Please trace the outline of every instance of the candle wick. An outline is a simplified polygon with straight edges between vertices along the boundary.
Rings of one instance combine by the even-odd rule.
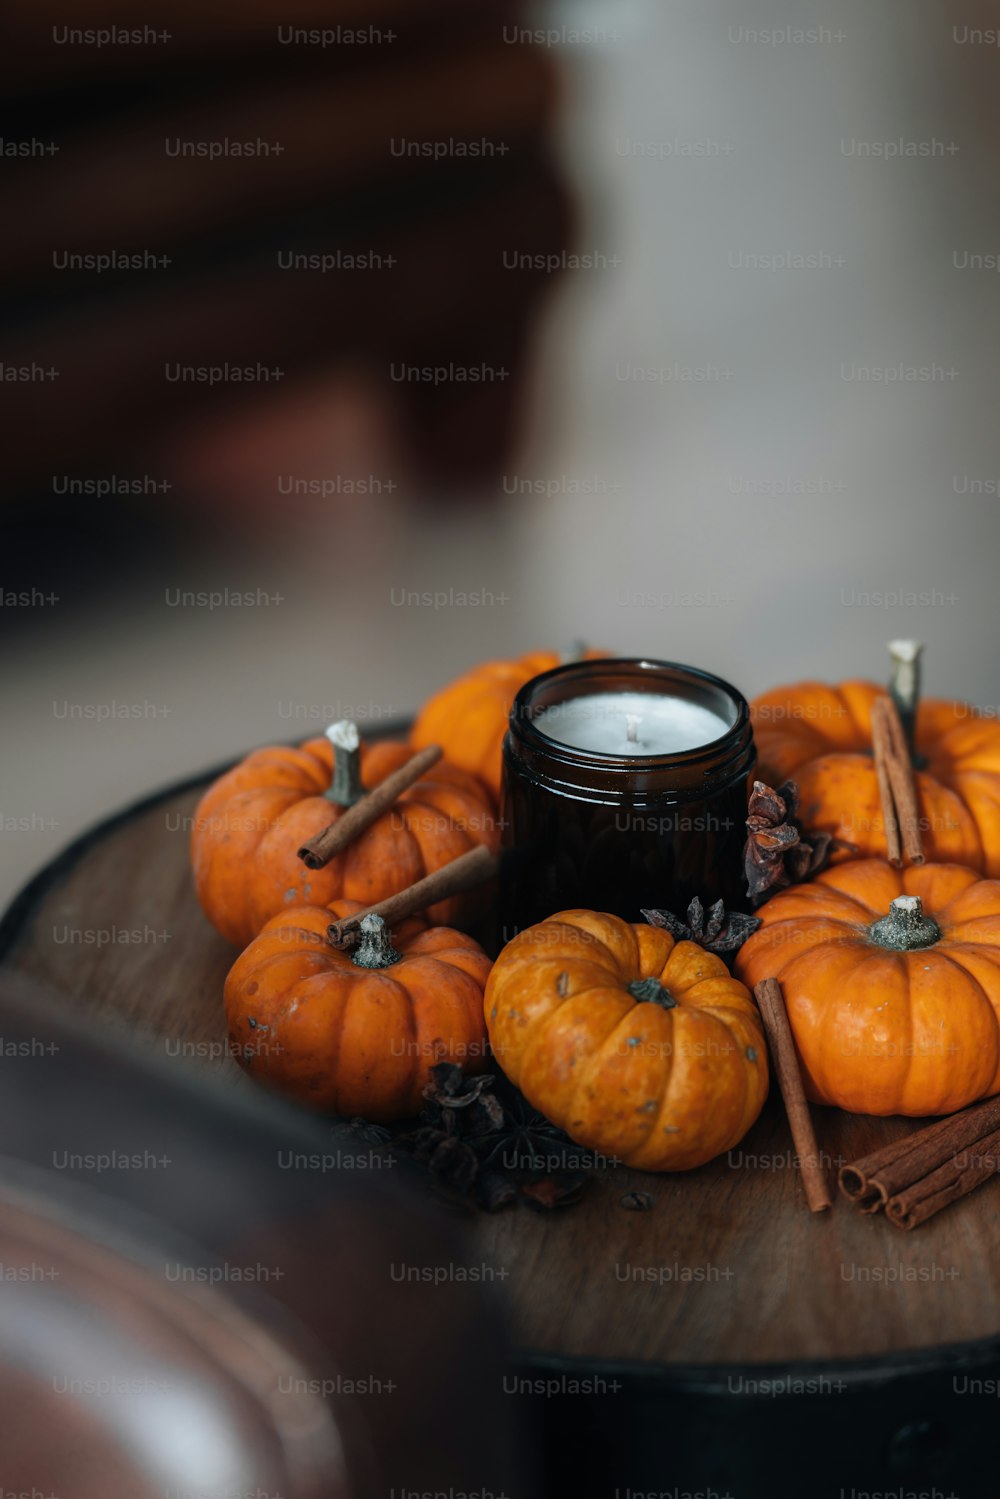
[[[627,741],[633,743],[638,742],[638,726],[640,722],[639,716],[635,715],[626,715],[627,736]]]

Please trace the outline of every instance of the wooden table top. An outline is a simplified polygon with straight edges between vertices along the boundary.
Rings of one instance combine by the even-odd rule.
[[[695,1172],[658,1176],[604,1167],[579,1205],[547,1216],[517,1208],[469,1217],[472,1261],[494,1267],[498,1288],[510,1307],[515,1345],[546,1357],[653,1364],[674,1370],[700,1364],[709,1378],[746,1363],[858,1360],[985,1338],[1000,1333],[1000,1262],[994,1250],[1000,1193],[993,1182],[908,1235],[878,1216],[863,1215],[838,1194],[832,1212],[813,1215],[807,1209],[781,1104],[773,1098],[740,1148]],[[221,986],[236,953],[209,925],[196,902],[188,865],[188,837],[201,784],[165,792],[79,841],[28,886],[3,922],[0,965],[61,991],[68,1005],[182,1068],[213,1068],[221,1083],[250,1090],[255,1087],[226,1053]],[[830,1170],[917,1126],[917,1121],[875,1119],[816,1109],[817,1135]],[[649,1212],[628,1211],[620,1199],[637,1187],[656,1199]]]

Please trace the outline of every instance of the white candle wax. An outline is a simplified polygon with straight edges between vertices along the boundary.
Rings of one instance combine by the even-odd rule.
[[[569,747],[615,756],[642,756],[680,753],[711,743],[727,732],[731,722],[706,707],[675,697],[656,694],[622,691],[581,696],[541,709],[534,718],[535,727],[550,738]]]

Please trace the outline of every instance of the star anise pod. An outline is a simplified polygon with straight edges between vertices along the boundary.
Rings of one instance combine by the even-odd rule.
[[[458,1064],[440,1063],[431,1068],[429,1081],[422,1091],[427,1104],[421,1114],[422,1122],[467,1139],[494,1134],[504,1123],[504,1110],[493,1091],[495,1078],[489,1073],[467,1078]]]
[[[426,1166],[433,1177],[446,1186],[460,1193],[468,1193],[476,1179],[478,1170],[477,1159],[470,1146],[453,1134],[430,1126],[424,1126],[400,1144],[412,1149],[415,1160]]]
[[[480,1169],[476,1179],[474,1192],[477,1205],[487,1212],[493,1213],[513,1202],[517,1195],[517,1186],[511,1178],[501,1171],[497,1171]]]
[[[503,1121],[497,1133],[472,1143],[484,1167],[496,1166],[508,1171],[532,1170],[551,1163],[557,1157],[562,1161],[572,1161],[582,1150],[543,1115],[529,1105],[519,1092],[512,1088],[503,1108]]]
[[[492,1091],[483,1091],[462,1117],[462,1137],[473,1142],[483,1137],[490,1137],[504,1127],[505,1114],[502,1104]]]
[[[738,950],[760,924],[760,918],[740,912],[726,912],[722,899],[715,902],[706,913],[701,900],[696,896],[690,901],[686,914],[686,923],[668,911],[656,909],[643,909],[641,913],[648,924],[668,930],[676,939],[692,941],[709,951],[721,954]]]
[[[643,1190],[629,1190],[620,1199],[620,1205],[628,1211],[649,1211],[655,1206],[655,1200],[652,1194]]]
[[[551,1206],[569,1206],[578,1200],[583,1188],[578,1186],[580,1157],[586,1153],[530,1105],[502,1074],[466,1076],[460,1065],[445,1062],[433,1066],[423,1093],[425,1101],[418,1127],[395,1135],[394,1144],[428,1172],[436,1189],[445,1189],[451,1201],[493,1212],[514,1202],[527,1178],[554,1182],[554,1173],[573,1174],[571,1187],[560,1177]]]
[[[454,1109],[466,1108],[473,1104],[484,1091],[492,1088],[494,1079],[491,1074],[480,1074],[476,1076],[466,1076],[460,1064],[445,1062],[436,1064],[430,1070],[430,1080],[423,1089],[424,1098],[440,1107]]]
[[[746,824],[748,835],[744,849],[744,868],[749,896],[755,905],[763,903],[772,891],[806,880],[824,867],[834,849],[852,847],[828,832],[810,831],[807,836],[796,816],[798,805],[798,787],[793,781],[786,782],[777,790],[755,780],[749,802]]]

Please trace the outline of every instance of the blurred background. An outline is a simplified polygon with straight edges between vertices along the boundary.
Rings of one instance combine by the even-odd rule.
[[[998,704],[996,575],[1000,462],[995,420],[1000,216],[996,180],[1000,5],[708,0],[587,0],[527,7],[509,0],[298,0],[291,6],[177,2],[139,17],[121,0],[82,5],[27,0],[9,10],[0,70],[9,99],[3,143],[2,317],[4,737],[0,897],[6,898],[62,844],[122,803],[260,743],[307,736],[337,717],[384,723],[478,660],[583,638],[614,653],[671,657],[723,674],[749,695],[784,680],[884,675],[884,641],[907,634],[926,641],[926,690]]]

